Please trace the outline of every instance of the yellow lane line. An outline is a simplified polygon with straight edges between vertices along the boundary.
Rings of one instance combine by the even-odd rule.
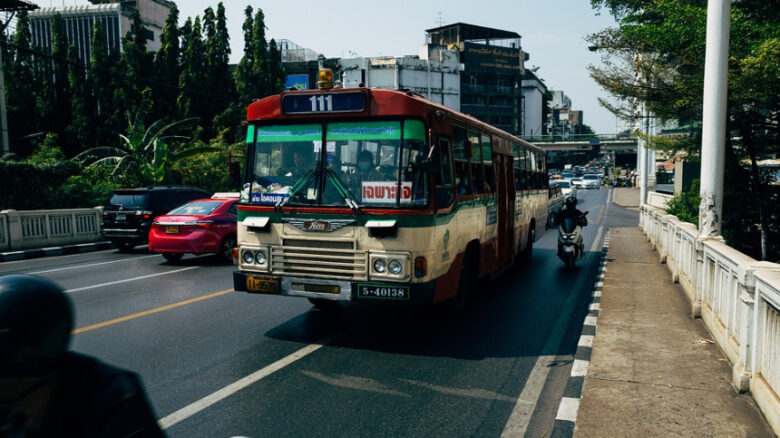
[[[598,215],[595,223],[598,224],[600,223],[602,216],[603,213],[605,208],[605,204],[602,204]]]
[[[117,318],[107,321],[79,328],[73,330],[72,334],[77,334],[97,329],[146,316],[186,305],[213,298],[235,291],[232,289],[225,290],[195,298],[182,301],[163,306],[129,315]]]

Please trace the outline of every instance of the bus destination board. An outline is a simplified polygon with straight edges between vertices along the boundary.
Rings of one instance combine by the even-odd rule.
[[[341,92],[343,93],[305,94],[291,94],[282,96],[282,111],[286,114],[338,113],[341,112],[360,112],[364,111],[366,104],[366,97],[364,93],[360,92]]]

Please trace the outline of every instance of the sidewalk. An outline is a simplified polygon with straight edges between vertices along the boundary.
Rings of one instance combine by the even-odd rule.
[[[678,285],[674,284],[666,267],[661,264],[639,227],[612,228],[604,282],[591,359],[577,415],[575,437],[629,437],[666,436],[701,437],[774,437],[773,433],[749,394],[738,394],[730,384],[731,366],[717,345],[699,342],[711,338],[702,322],[689,317],[690,305]],[[615,202],[630,200],[631,189],[617,189]]]
[[[75,254],[85,253],[108,249],[112,248],[112,243],[104,241],[99,241],[90,243],[67,245],[63,246],[42,248],[4,252],[0,252],[0,263],[10,261],[15,261],[36,258],[52,256]]]
[[[618,187],[614,189],[614,198],[613,203],[625,208],[634,209],[639,209],[639,199],[640,193],[639,188]]]

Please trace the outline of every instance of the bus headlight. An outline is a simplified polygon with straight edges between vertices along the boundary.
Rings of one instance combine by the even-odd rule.
[[[257,264],[261,265],[265,265],[267,261],[267,256],[265,252],[266,251],[260,250],[255,253],[255,259]]]
[[[246,250],[242,253],[242,260],[244,264],[252,264],[254,261],[254,255],[252,251]]]
[[[381,273],[385,273],[387,269],[387,265],[384,259],[375,259],[374,263],[373,264],[374,271],[381,274]]]
[[[397,275],[401,273],[403,269],[403,266],[401,262],[397,260],[392,260],[388,263],[387,267],[389,272],[394,275]]]

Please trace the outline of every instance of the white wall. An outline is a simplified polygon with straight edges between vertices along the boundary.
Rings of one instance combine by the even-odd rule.
[[[522,80],[522,88],[525,108],[523,114],[524,121],[522,135],[524,137],[541,136],[543,131],[543,100],[544,92],[537,80]]]

